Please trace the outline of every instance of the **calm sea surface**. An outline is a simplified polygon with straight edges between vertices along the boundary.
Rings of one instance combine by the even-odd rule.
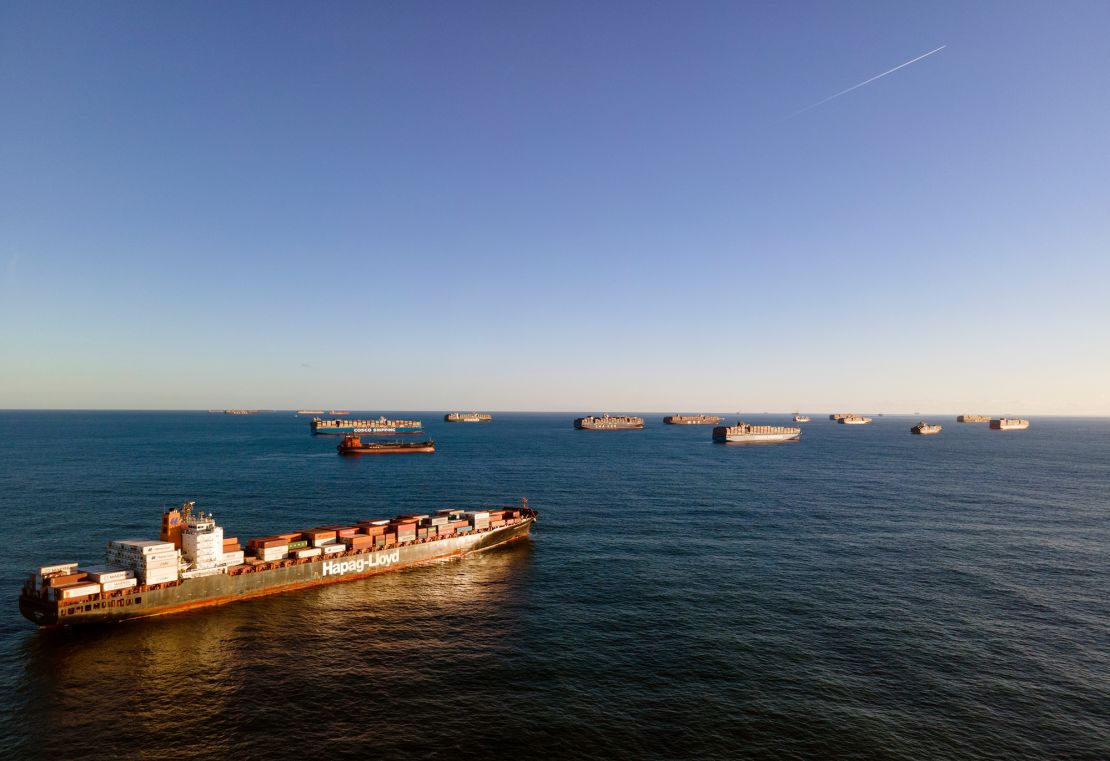
[[[800,443],[772,446],[714,446],[708,427],[666,427],[652,414],[644,431],[574,432],[570,415],[501,414],[490,425],[445,424],[440,413],[419,413],[439,447],[436,455],[340,458],[333,437],[311,437],[305,420],[284,412],[242,417],[203,413],[8,412],[0,414],[0,747],[4,758],[192,759],[197,758],[662,758],[1109,758],[1110,747],[1110,420],[1036,419],[1026,432],[997,432],[947,419],[939,437],[910,436],[911,419],[884,417],[867,427],[845,427],[814,416]],[[180,615],[86,630],[37,631],[16,609],[18,589],[33,566],[100,559],[107,539],[157,536],[162,507],[190,499],[238,538],[410,511],[513,503],[525,495],[541,515],[533,539],[483,556]],[[748,416],[749,422],[785,422],[786,418]]]

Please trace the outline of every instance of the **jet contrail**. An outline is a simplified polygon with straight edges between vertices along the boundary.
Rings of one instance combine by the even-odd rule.
[[[827,97],[792,114],[787,118],[792,118],[844,95],[863,86],[923,59],[940,51],[947,47],[945,44],[937,48],[888,70],[839,92]]]

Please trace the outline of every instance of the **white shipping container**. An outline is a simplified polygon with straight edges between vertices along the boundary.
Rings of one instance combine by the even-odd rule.
[[[274,548],[263,549],[259,551],[259,557],[264,561],[270,561],[287,558],[288,554],[288,551],[286,547],[278,547]]]
[[[108,543],[109,547],[115,547],[130,552],[134,552],[145,555],[154,553],[163,552],[176,551],[173,543],[156,540],[113,540]]]
[[[87,573],[90,580],[98,583],[113,582],[122,580],[133,579],[135,574],[133,570],[124,568],[111,568],[104,566],[98,567],[94,566],[83,570]]]
[[[294,551],[294,555],[298,558],[312,557],[322,555],[322,548],[318,547],[313,547],[311,548],[305,548]]]
[[[147,574],[143,577],[143,584],[148,585],[160,584],[179,580],[177,572],[160,572]]]
[[[224,553],[223,558],[223,562],[228,565],[240,565],[244,563],[244,551],[240,550],[232,552]]]
[[[38,574],[40,577],[54,574],[61,574],[65,575],[73,572],[78,567],[79,563],[64,563],[40,567]]]
[[[327,545],[336,543],[336,538],[332,537],[327,539],[313,540],[311,542],[312,546],[317,547],[322,547]]]
[[[324,554],[334,554],[348,550],[345,544],[332,544],[330,545],[326,545],[320,548]]]
[[[137,579],[133,578],[122,579],[102,582],[101,587],[104,592],[114,591],[133,587],[137,585]]]
[[[79,583],[70,586],[57,588],[60,595],[60,599],[67,599],[94,594],[99,594],[101,590],[100,584]]]

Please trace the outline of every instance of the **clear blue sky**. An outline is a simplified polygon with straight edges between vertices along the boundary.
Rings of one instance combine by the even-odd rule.
[[[341,406],[358,409],[855,410],[1110,414],[1110,4],[1103,2],[647,3],[4,3],[0,11],[0,407],[176,408]],[[946,49],[802,114],[795,112],[942,45]]]

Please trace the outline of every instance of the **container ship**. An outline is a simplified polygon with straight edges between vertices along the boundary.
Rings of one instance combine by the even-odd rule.
[[[833,413],[829,415],[829,420],[833,421],[838,422],[843,418],[847,416],[847,413]]]
[[[409,434],[422,432],[422,422],[414,420],[389,420],[383,416],[376,420],[334,420],[315,418],[310,422],[310,428],[313,434],[326,434],[337,435],[350,433],[355,434]]]
[[[931,425],[923,421],[922,421],[910,428],[912,434],[923,435],[932,435],[939,434],[942,429],[942,425]]]
[[[793,416],[793,421],[798,423],[811,422],[811,417],[804,415],[800,413],[795,413]]]
[[[233,415],[249,415],[258,414],[259,410],[237,409],[227,409],[222,411],[224,414]]]
[[[991,419],[989,416],[963,414],[956,417],[957,422],[964,423],[989,423]]]
[[[1000,418],[989,420],[989,428],[996,430],[1024,430],[1028,428],[1030,424],[1028,420],[1022,419],[1015,419]]]
[[[800,428],[793,427],[750,425],[741,421],[733,426],[719,426],[714,428],[712,436],[714,441],[722,443],[774,443],[799,440],[802,432]]]
[[[837,420],[838,424],[853,425],[863,425],[872,423],[872,418],[853,414],[841,415]]]
[[[300,409],[302,410],[297,410],[296,414],[300,415],[311,414],[316,415],[325,414],[323,410]]]
[[[19,612],[39,626],[103,623],[167,614],[298,589],[363,578],[437,560],[464,556],[527,538],[537,513],[523,499],[520,507],[468,511],[443,509],[433,514],[412,514],[290,532],[249,540],[245,551],[237,538],[227,538],[211,514],[195,511],[192,501],[163,513],[160,540],[129,539],[108,541],[104,564],[85,566],[73,562],[42,566],[26,580],[19,597]]]
[[[697,415],[671,415],[663,418],[663,423],[671,425],[716,425],[720,423],[722,418],[718,416],[699,414]]]
[[[485,413],[472,412],[468,413],[453,412],[445,415],[444,422],[490,422],[492,419],[492,415]]]
[[[435,444],[432,440],[417,442],[395,441],[387,441],[363,442],[358,435],[347,434],[336,448],[339,453],[345,455],[378,454],[431,453],[435,453]]]
[[[589,416],[575,419],[574,424],[575,429],[584,430],[617,430],[640,429],[644,428],[644,421],[642,417],[634,416],[611,416],[606,413],[601,416]]]

